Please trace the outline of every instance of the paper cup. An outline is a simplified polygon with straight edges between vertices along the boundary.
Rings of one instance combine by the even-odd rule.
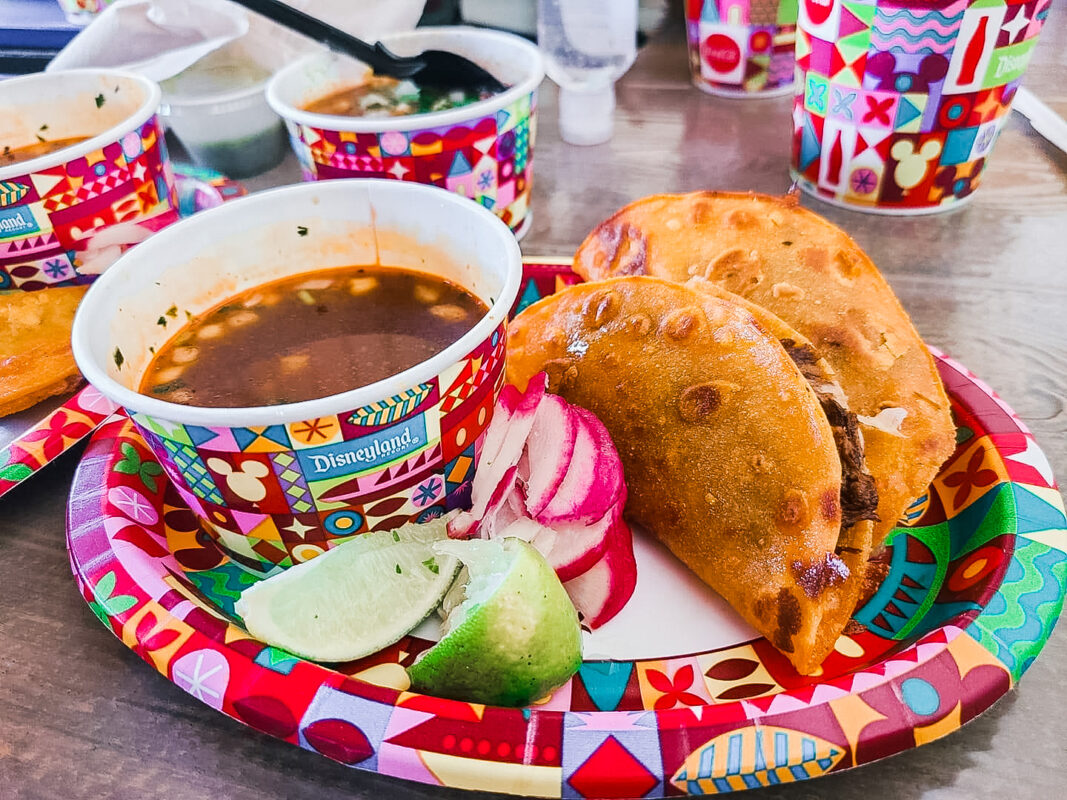
[[[284,119],[305,180],[321,180],[341,177],[394,179],[435,185],[471,199],[499,216],[519,238],[528,230],[536,120],[537,90],[543,76],[542,60],[536,47],[522,38],[501,32],[462,27],[440,27],[384,36],[382,42],[399,55],[413,55],[432,48],[464,55],[487,69],[510,88],[485,100],[450,110],[384,118],[339,116],[305,111],[305,104],[360,82],[366,77],[366,68],[354,61],[331,54],[312,55],[281,70],[267,86],[267,102]]]
[[[1050,0],[1006,4],[997,0],[878,0],[869,3],[838,0],[802,0],[799,14],[792,174],[802,190],[827,202],[882,214],[921,214],[953,209],[969,199],[977,185],[1026,67],[1049,8]]]
[[[158,114],[161,90],[154,82],[134,74],[115,70],[79,69],[36,74],[0,82],[0,142],[16,150],[46,140],[84,139],[61,149],[0,167],[0,289],[36,290],[51,286],[89,283],[125,249],[179,218],[174,179]]]
[[[797,0],[687,0],[686,15],[690,62],[693,82],[699,88],[711,94],[735,97],[767,97],[792,93],[794,77],[794,50],[797,15]]]
[[[495,216],[468,200],[438,189],[400,181],[338,180],[301,184],[254,194],[183,220],[122,257],[88,292],[75,318],[72,335],[74,357],[89,383],[128,411],[171,482],[212,539],[239,565],[259,575],[274,572],[315,556],[353,535],[427,520],[468,503],[475,462],[504,377],[505,323],[521,282],[521,255],[513,235]],[[433,357],[384,380],[335,395],[291,404],[242,408],[209,408],[178,405],[136,392],[154,352],[175,334],[177,324],[246,289],[291,275],[324,268],[375,263],[426,271],[464,286],[487,304],[489,311],[465,334]],[[277,341],[284,343],[286,330],[277,330]]]

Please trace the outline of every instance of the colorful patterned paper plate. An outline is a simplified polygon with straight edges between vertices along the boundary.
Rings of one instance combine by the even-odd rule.
[[[591,645],[579,673],[544,703],[524,710],[487,707],[409,693],[402,667],[430,643],[413,635],[367,660],[337,665],[314,664],[252,639],[233,613],[233,601],[255,578],[226,561],[198,526],[127,419],[114,417],[95,434],[75,476],[68,509],[68,542],[74,574],[85,599],[103,624],[154,668],[200,701],[252,727],[353,767],[429,784],[553,797],[651,797],[722,792],[802,780],[868,763],[944,736],[982,712],[1013,686],[1038,655],[1060,613],[1067,579],[1067,519],[1047,461],[1027,429],[984,383],[949,358],[937,356],[958,426],[957,450],[890,539],[885,560],[888,576],[815,677],[800,677],[772,647],[734,623],[710,590],[696,600],[735,637],[709,649],[694,632],[691,644],[627,660],[593,660]],[[528,265],[520,306],[577,279],[564,265]],[[603,629],[636,617],[683,619],[687,609],[663,607],[640,586],[627,611]],[[655,559],[643,544],[638,559]]]
[[[70,398],[52,398],[22,412],[0,419],[0,497],[67,451],[95,429],[106,417],[116,410],[116,406],[87,385]],[[214,171],[184,164],[174,166],[180,213],[184,218],[247,193],[242,185]]]

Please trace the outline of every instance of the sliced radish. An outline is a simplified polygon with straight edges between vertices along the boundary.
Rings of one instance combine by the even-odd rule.
[[[533,517],[543,524],[550,526],[566,521],[590,524],[602,518],[616,502],[623,485],[621,463],[609,436],[598,419],[587,410],[571,406],[570,410],[577,419],[577,434],[571,458],[564,477],[547,505],[536,514],[530,509]],[[541,442],[531,442],[531,450]]]
[[[495,459],[503,443],[510,419],[522,398],[522,396],[512,384],[506,384],[501,390],[494,408],[493,415],[486,429],[481,452],[481,459]]]
[[[512,465],[494,487],[482,493],[481,502],[474,505],[470,511],[459,512],[447,525],[447,531],[450,538],[465,539],[477,535],[479,526],[486,520],[495,517],[502,506],[506,505],[515,489],[518,466]],[[477,474],[474,482],[477,483]]]
[[[537,408],[545,391],[545,381],[532,380],[526,394],[522,395],[509,384],[501,390],[500,398],[486,432],[471,490],[472,509],[469,513],[479,520],[484,516],[498,488],[505,480],[505,476],[518,462],[523,453],[529,432],[534,423]],[[458,531],[468,523],[466,519],[449,528],[452,538],[467,538],[452,533],[453,527]],[[514,480],[513,476],[508,482],[509,486]],[[507,413],[500,414],[501,409]]]
[[[591,568],[601,559],[609,545],[609,533],[612,523],[611,513],[591,525],[572,522],[559,522],[550,527],[541,525],[541,532],[530,541],[546,558],[556,571],[559,578],[564,582],[579,576]]]
[[[514,537],[522,539],[527,542],[532,543],[533,541],[543,529],[541,525],[535,521],[527,517],[519,517],[499,532],[499,537]]]
[[[531,381],[525,395],[510,386],[504,388],[485,436],[471,490],[472,510],[456,515],[447,528],[452,538],[522,538],[539,550],[563,582],[588,627],[597,628],[617,613],[633,593],[637,574],[630,529],[621,518],[627,495],[620,458],[605,427],[594,414],[545,391],[546,380],[543,374]]]
[[[608,544],[601,558],[588,570],[574,578],[564,582],[564,586],[581,618],[583,627],[596,629],[615,616],[628,602],[636,587],[637,571],[632,542],[632,533],[620,514],[614,514]]]
[[[532,517],[537,518],[550,503],[562,484],[572,460],[579,428],[579,417],[563,399],[555,395],[546,394],[538,405],[533,425],[528,436],[526,453],[519,463],[519,476],[525,483],[525,497],[526,507]]]
[[[608,430],[594,413],[580,406],[573,406],[574,411],[589,426],[595,437],[598,456],[598,469],[604,470],[600,475],[603,496],[601,500],[610,506],[619,506],[620,512],[626,501],[626,487],[621,460]]]
[[[541,553],[556,572],[561,581],[567,581],[580,575],[589,569],[601,559],[609,542],[609,535],[616,513],[614,512],[592,525],[577,523],[558,523],[552,527],[547,527],[527,517],[516,519],[506,526],[492,525],[492,532],[486,535],[488,527],[484,522],[479,530],[480,534],[488,538],[515,536],[531,543]]]
[[[502,530],[518,520],[527,519],[524,506],[517,482],[513,480],[511,490],[507,493],[502,502],[489,510],[479,529],[479,533],[482,538],[500,538]]]

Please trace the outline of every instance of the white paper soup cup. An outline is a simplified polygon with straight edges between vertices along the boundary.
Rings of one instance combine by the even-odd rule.
[[[174,486],[222,549],[239,565],[261,574],[307,560],[351,535],[431,518],[468,502],[476,453],[503,379],[506,320],[521,279],[521,254],[509,229],[487,210],[438,188],[393,181],[341,180],[291,186],[246,197],[179,222],[125,255],[90,288],[77,314],[72,333],[75,360],[85,376],[101,393],[127,409]],[[178,331],[188,312],[196,315],[245,290],[290,275],[328,268],[375,263],[413,269],[444,277],[468,289],[489,307],[488,313],[467,333],[433,357],[385,380],[333,396],[284,405],[242,408],[204,408],[174,404],[136,392],[153,354]],[[277,344],[284,343],[286,331],[277,330]]]
[[[0,160],[0,289],[35,290],[51,286],[87,283],[114,260],[119,251],[178,219],[174,179],[159,119],[160,89],[153,81],[132,73],[109,69],[79,69],[36,74],[0,81],[0,145],[15,152],[43,141],[82,140],[37,157],[5,164]]]
[[[399,55],[412,55],[433,48],[463,55],[483,67],[508,86],[505,91],[473,104],[444,111],[388,117],[358,117],[313,113],[303,107],[336,91],[362,83],[369,72],[365,64],[326,52],[307,57],[278,72],[267,86],[267,102],[286,122],[292,147],[298,158],[306,181],[343,177],[378,177],[433,184],[468,197],[493,211],[520,237],[528,230],[533,150],[536,128],[537,89],[544,75],[542,58],[536,46],[519,37],[501,32],[465,27],[433,27],[384,36],[381,41]]]

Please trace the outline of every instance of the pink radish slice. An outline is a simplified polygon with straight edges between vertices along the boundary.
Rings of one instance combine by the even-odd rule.
[[[637,571],[632,542],[632,532],[619,513],[613,513],[608,545],[601,558],[588,570],[576,577],[565,582],[564,587],[581,617],[583,626],[592,630],[601,626],[616,615],[628,602],[636,587]]]
[[[627,497],[620,460],[606,429],[592,413],[546,393],[543,374],[531,381],[527,394],[521,395],[512,387],[505,387],[485,436],[472,489],[473,509],[457,516],[449,525],[449,535],[455,538],[519,536],[540,550],[567,588],[589,627],[597,627],[619,611],[633,592],[636,573],[631,534],[621,515]]]
[[[499,452],[511,417],[522,398],[522,396],[512,384],[506,384],[501,390],[494,408],[493,415],[486,429],[481,454],[481,459],[494,459]]]
[[[527,542],[532,543],[533,539],[543,530],[543,526],[528,517],[519,517],[506,527],[499,531],[499,538],[510,537],[514,537],[519,538]]]
[[[541,531],[531,542],[545,557],[555,570],[561,582],[568,581],[579,576],[591,568],[600,560],[609,544],[608,535],[612,518],[608,515],[591,525],[571,522],[555,523],[552,527],[542,526]]]
[[[533,425],[537,408],[544,393],[545,381],[534,378],[530,383],[530,387],[525,395],[520,395],[510,384],[501,390],[501,399],[487,428],[471,490],[472,507],[469,513],[478,521],[482,518],[509,470],[517,464],[524,450],[529,431]],[[451,534],[453,527],[458,531],[469,524],[466,519],[461,523],[450,527],[450,534],[457,538],[466,538]],[[502,409],[508,409],[509,413],[497,416]],[[510,490],[514,478],[507,482]]]
[[[538,406],[533,425],[528,436],[526,452],[520,462],[519,478],[525,482],[526,508],[532,517],[537,518],[554,497],[565,477],[572,459],[578,434],[578,416],[564,400],[556,395],[545,394]]]
[[[470,511],[461,512],[447,524],[448,537],[460,539],[470,538],[480,532],[479,527],[485,524],[486,520],[496,515],[501,507],[505,505],[510,497],[516,490],[517,465],[512,465],[495,486],[483,493],[482,498],[483,502],[475,504]],[[480,476],[476,472],[475,484]]]
[[[501,502],[490,508],[480,524],[479,531],[480,538],[499,538],[503,530],[518,520],[527,519],[520,491],[516,479],[512,477],[510,491],[508,491]]]
[[[547,505],[540,512],[531,515],[544,525],[552,526],[560,522],[580,522],[588,524],[602,518],[615,503],[619,495],[622,479],[621,463],[608,435],[600,422],[592,413],[577,407],[570,407],[578,422],[578,429],[572,456],[563,480]]]
[[[576,578],[596,564],[604,555],[614,515],[610,515],[592,525],[576,523],[558,523],[550,528],[542,525],[527,517],[520,518],[503,528],[495,526],[494,532],[489,538],[516,536],[529,542],[541,553],[556,572],[561,582]],[[479,531],[484,537],[487,526],[483,523]]]
[[[627,498],[626,486],[621,461],[616,448],[607,429],[594,413],[582,407],[573,406],[574,411],[589,425],[595,437],[598,454],[598,470],[602,470],[600,477],[607,504],[612,507],[618,506],[620,515]]]

